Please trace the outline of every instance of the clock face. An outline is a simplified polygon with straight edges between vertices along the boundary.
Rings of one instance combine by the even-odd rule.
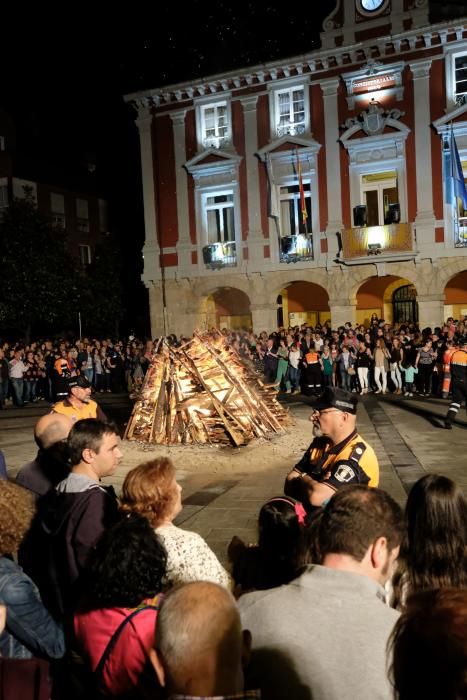
[[[385,0],[359,0],[360,7],[367,12],[375,12],[381,8],[385,4]]]

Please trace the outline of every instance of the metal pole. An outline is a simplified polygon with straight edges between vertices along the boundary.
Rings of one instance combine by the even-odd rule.
[[[79,312],[78,311],[79,329],[79,339],[82,340],[82,332],[81,317],[81,313]]]

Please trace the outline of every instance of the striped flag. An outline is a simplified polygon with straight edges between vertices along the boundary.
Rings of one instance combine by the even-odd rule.
[[[302,177],[301,166],[298,151],[298,147],[296,150],[297,172],[299,184],[300,204],[300,208],[302,216],[302,221],[306,229],[306,224],[308,216],[305,200],[305,196]]]
[[[451,123],[451,129],[449,147],[449,154],[450,166],[448,171],[448,175],[452,189],[451,191],[457,200],[458,198],[462,200],[464,210],[467,210],[467,194],[461,162],[454,134],[453,128]]]

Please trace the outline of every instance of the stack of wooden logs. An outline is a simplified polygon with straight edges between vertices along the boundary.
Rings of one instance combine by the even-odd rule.
[[[253,367],[248,366],[227,343],[225,338],[219,331],[206,334],[195,334],[192,339],[179,347],[172,347],[163,340],[157,348],[132,413],[125,435],[126,439],[159,444],[206,444],[242,446],[255,438],[270,438],[273,434],[283,432],[288,421],[288,413],[279,403],[276,397],[277,387],[265,385]]]

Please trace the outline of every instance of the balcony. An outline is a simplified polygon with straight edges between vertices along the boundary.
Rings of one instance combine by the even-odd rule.
[[[342,236],[342,244],[343,260],[362,263],[362,258],[375,257],[375,260],[389,260],[393,259],[404,260],[413,258],[415,255],[412,225],[408,223],[399,223],[381,226],[357,227],[344,230]]]
[[[233,267],[237,265],[236,244],[235,240],[228,242],[219,242],[212,244],[203,247],[202,251],[203,255],[203,261],[207,269],[219,269],[227,267]]]
[[[458,226],[454,228],[455,238],[455,248],[462,248],[467,247],[467,217],[458,217]]]
[[[282,237],[280,241],[280,262],[291,263],[295,263],[309,260],[313,260],[313,253],[312,234],[299,234],[295,235]]]

